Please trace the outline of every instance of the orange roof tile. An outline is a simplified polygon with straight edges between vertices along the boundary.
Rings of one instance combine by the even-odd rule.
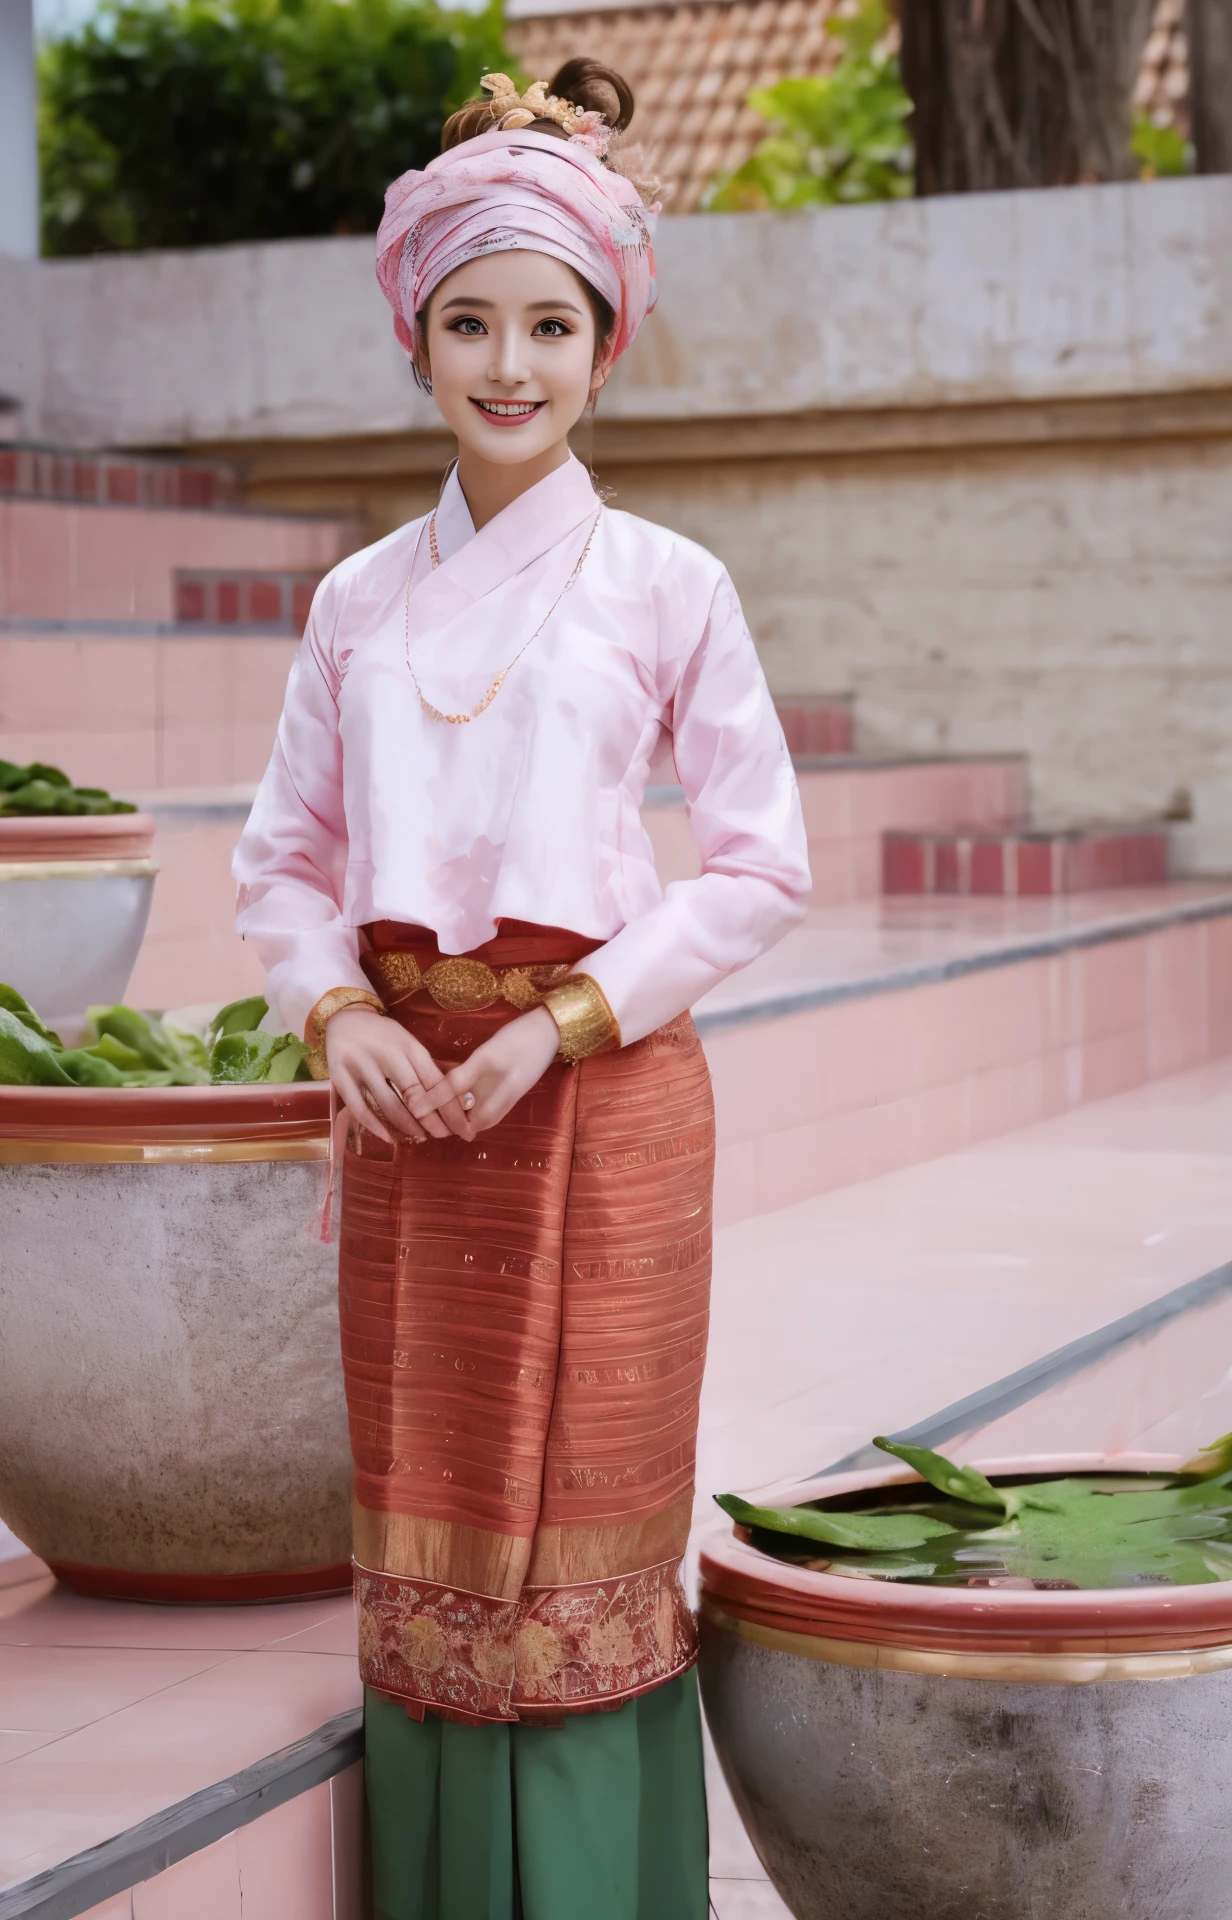
[[[825,31],[826,20],[845,9],[846,0],[696,0],[686,5],[612,6],[531,14],[535,0],[513,0],[521,17],[506,19],[506,40],[525,72],[547,79],[567,57],[580,53],[597,57],[627,76],[638,103],[630,137],[640,143],[664,183],[663,208],[672,214],[693,211],[711,175],[740,166],[766,132],[766,123],[744,104],[749,90],[789,76],[816,76],[831,71],[842,51],[842,41]],[[1184,0],[1158,0],[1135,94],[1135,107],[1188,136],[1188,55],[1183,23]]]

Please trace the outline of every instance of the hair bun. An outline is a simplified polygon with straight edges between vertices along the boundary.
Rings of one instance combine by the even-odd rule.
[[[634,115],[634,92],[624,77],[597,59],[579,55],[564,62],[549,83],[547,92],[585,111],[602,113],[608,127],[614,132],[625,132]]]

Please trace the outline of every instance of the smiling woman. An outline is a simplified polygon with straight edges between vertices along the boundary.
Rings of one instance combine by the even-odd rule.
[[[414,369],[458,438],[458,459],[433,514],[346,561],[318,589],[271,763],[236,857],[241,929],[262,948],[279,1017],[304,1036],[346,1111],[340,1271],[343,1354],[355,1465],[354,1533],[376,1912],[390,1920],[700,1920],[707,1910],[706,1828],[693,1621],[682,1587],[709,1294],[714,1133],[708,1071],[688,1006],[779,937],[803,910],[809,879],[792,764],[733,587],[716,559],[671,532],[605,506],[566,438],[654,303],[653,210],[615,164],[633,101],[623,81],[589,61],[519,95],[501,74],[446,127],[442,156],[388,189],[377,271]],[[652,755],[669,731],[703,871],[664,893],[639,815]]]
[[[539,479],[561,464],[568,433],[606,377],[596,363],[600,342],[594,308],[575,269],[538,253],[511,250],[471,261],[453,272],[429,300],[422,322],[433,398],[459,442],[459,478],[477,529],[526,488],[528,474]]]

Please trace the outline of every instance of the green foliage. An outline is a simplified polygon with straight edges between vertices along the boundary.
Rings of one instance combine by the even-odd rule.
[[[936,1453],[879,1439],[874,1443],[914,1466],[926,1485],[882,1489],[858,1510],[819,1501],[784,1510],[754,1506],[734,1495],[720,1496],[717,1503],[739,1523],[750,1528],[754,1545],[773,1555],[839,1574],[951,1586],[992,1581],[1025,1587],[1101,1589],[1139,1585],[1203,1584],[1232,1579],[1232,1436],[1224,1436],[1179,1475],[1083,1475],[998,1487],[973,1468],[959,1467]],[[826,1558],[816,1558],[813,1542],[826,1548]]]
[[[717,1496],[717,1504],[739,1524],[783,1533],[855,1551],[896,1551],[917,1546],[954,1531],[952,1527],[924,1516],[828,1513],[811,1506],[783,1509],[760,1508],[734,1495]]]
[[[829,19],[826,30],[843,38],[846,50],[828,77],[788,79],[749,94],[749,104],[776,127],[738,170],[714,179],[703,197],[703,207],[717,211],[784,210],[820,204],[855,203],[906,197],[913,193],[913,152],[906,124],[912,106],[901,84],[898,57],[886,50],[887,12],[882,0],[864,0],[856,16]]]
[[[260,997],[233,1003],[222,1010],[211,1027],[209,1048],[193,1034],[179,1030],[164,1019],[123,1006],[89,1008],[87,1016],[94,1033],[93,1044],[69,1051],[14,988],[0,983],[0,1085],[151,1087],[221,1084],[282,1083],[310,1078],[304,1045],[291,1034],[275,1035],[255,1031],[268,1008]]]
[[[951,1498],[981,1507],[989,1507],[1003,1513],[1007,1510],[1005,1496],[974,1468],[956,1466],[942,1456],[928,1449],[897,1443],[883,1436],[877,1436],[872,1444],[907,1463],[930,1484]]]
[[[1180,176],[1194,171],[1195,155],[1192,143],[1185,141],[1174,126],[1157,126],[1149,116],[1141,115],[1134,120],[1132,150],[1139,163],[1139,177],[1147,180],[1162,177]]]
[[[0,759],[0,817],[79,816],[130,813],[137,810],[131,803],[115,800],[103,789],[75,787],[59,768],[41,763],[32,763],[22,767]]]
[[[503,61],[499,0],[479,14],[446,11],[429,0],[107,0],[101,12],[74,34],[43,49],[40,66],[44,252],[59,255],[128,248],[194,246],[288,236],[375,231],[389,180],[435,155],[446,114],[477,91],[480,74]]]

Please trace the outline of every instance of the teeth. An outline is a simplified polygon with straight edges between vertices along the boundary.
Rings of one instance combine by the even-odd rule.
[[[511,416],[524,415],[536,411],[539,403],[502,402],[482,399],[477,402],[484,411],[500,416]]]

